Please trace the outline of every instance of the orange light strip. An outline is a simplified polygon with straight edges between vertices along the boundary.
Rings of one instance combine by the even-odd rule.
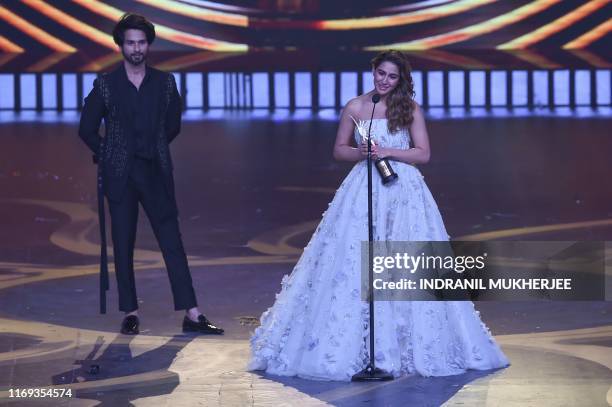
[[[160,24],[155,24],[156,33],[159,37],[169,41],[201,49],[223,52],[234,51],[239,52],[248,51],[248,46],[245,44],[234,43],[216,40],[188,33],[182,32]],[[93,12],[114,21],[118,21],[125,12],[108,5],[101,3],[96,0],[72,0],[76,3],[83,7],[88,9]]]
[[[76,48],[75,48],[43,31],[4,7],[0,6],[0,18],[16,28],[39,42],[52,49],[59,52],[76,52]]]
[[[87,38],[108,48],[116,50],[117,48],[113,41],[111,36],[99,30],[80,21],[56,8],[49,5],[41,0],[22,0],[25,4],[59,23],[69,29]]]
[[[452,65],[469,69],[490,69],[492,66],[475,59],[446,51],[438,50],[428,50],[426,51],[408,51],[406,52],[416,57]]]
[[[540,68],[547,69],[552,69],[561,68],[562,66],[555,62],[551,61],[547,58],[535,52],[528,49],[520,49],[516,50],[503,50],[506,52],[514,56]]]
[[[0,48],[3,52],[14,53],[21,53],[25,51],[24,49],[2,36],[0,36]]]
[[[228,25],[244,27],[248,27],[248,17],[246,16],[208,10],[174,1],[162,0],[135,0],[141,3],[173,13],[182,15],[199,20]]]
[[[612,68],[612,64],[599,56],[593,53],[586,49],[582,48],[576,49],[568,49],[568,53],[569,52],[587,62],[591,65],[598,68],[605,68],[609,69]]]
[[[201,51],[167,60],[154,65],[155,68],[165,71],[177,71],[202,63],[226,58],[235,55],[234,53],[220,53],[209,51]]]
[[[363,29],[380,28],[412,24],[444,17],[464,12],[496,1],[498,0],[461,0],[451,4],[433,7],[421,10],[399,14],[391,16],[385,16],[357,19],[324,20],[310,23],[315,29],[324,30],[344,30]]]
[[[161,38],[177,43],[190,46],[201,49],[222,52],[244,52],[248,51],[248,46],[245,44],[233,43],[222,41],[212,39],[188,33],[183,32],[167,27],[159,25],[156,25],[156,30]]]
[[[90,62],[83,66],[78,70],[81,72],[96,72],[101,71],[108,67],[113,65],[122,60],[123,58],[122,54],[117,52],[112,52],[112,53],[102,56]]]
[[[397,43],[389,45],[370,47],[365,48],[368,50],[381,50],[391,48],[401,50],[422,50],[444,46],[451,44],[468,40],[478,36],[498,30],[509,25],[525,19],[548,8],[553,5],[560,2],[560,0],[537,0],[513,11],[478,24],[447,33],[407,42]]]
[[[605,6],[611,0],[592,0],[558,19],[548,24],[542,26],[532,32],[523,35],[506,43],[497,46],[498,49],[524,49],[551,36],[552,35],[565,29],[573,24]]]
[[[563,46],[562,48],[567,49],[571,49],[582,48],[586,47],[597,40],[606,35],[612,31],[612,18],[601,24],[590,31],[571,41]]]
[[[10,53],[0,53],[0,67],[1,67],[6,64],[19,55],[21,54],[19,53],[12,52]]]
[[[53,53],[40,60],[26,69],[27,72],[43,72],[52,66],[55,65],[73,53]]]
[[[236,14],[241,13],[245,14],[261,12],[261,9],[256,8],[237,6],[232,5],[227,2],[218,2],[203,0],[177,0],[183,3],[188,3],[202,8],[214,10],[218,11],[222,11]]]

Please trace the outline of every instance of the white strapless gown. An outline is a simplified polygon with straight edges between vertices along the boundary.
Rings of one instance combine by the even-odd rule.
[[[337,191],[315,232],[291,274],[283,277],[281,292],[277,294],[275,303],[261,317],[261,324],[251,337],[251,357],[248,370],[264,370],[272,375],[297,376],[311,379],[349,381],[352,375],[365,367],[369,357],[369,305],[361,299],[360,286],[361,282],[360,249],[362,241],[367,241],[367,168],[364,160],[354,166]],[[468,369],[483,370],[507,366],[509,363],[470,301],[377,301],[375,305],[375,364],[396,376],[415,373],[425,376],[440,376],[460,374]],[[419,170],[412,165],[391,161],[392,167],[399,176],[397,181],[387,186],[382,185],[378,174],[374,168],[373,201],[374,239],[400,241],[445,241],[448,237],[439,210]],[[373,137],[378,145],[403,149],[409,148],[410,137],[407,131],[389,134],[386,119],[375,119],[372,124]]]

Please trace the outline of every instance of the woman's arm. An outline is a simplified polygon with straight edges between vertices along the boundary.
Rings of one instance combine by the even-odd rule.
[[[333,157],[338,161],[349,161],[354,162],[359,161],[365,158],[361,151],[357,148],[351,146],[351,141],[353,137],[355,126],[350,116],[358,118],[357,114],[359,101],[354,99],[349,101],[343,110],[341,115],[335,143],[333,151]]]
[[[414,118],[410,128],[410,135],[413,143],[413,147],[409,149],[396,149],[373,146],[373,155],[375,159],[380,158],[387,158],[393,160],[400,161],[409,164],[420,164],[427,163],[430,158],[430,148],[428,135],[423,113],[419,105],[415,102],[415,109],[413,113]]]

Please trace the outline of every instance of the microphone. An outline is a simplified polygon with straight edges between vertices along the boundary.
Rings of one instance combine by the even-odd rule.
[[[391,166],[389,162],[386,158],[379,159],[375,160],[375,165],[382,179],[383,184],[385,185],[397,179],[398,175],[394,171]],[[372,143],[370,135],[371,126],[374,113],[375,105],[379,102],[381,97],[378,93],[374,93],[371,99],[374,105],[371,116],[370,125],[368,132],[368,138],[369,144]],[[371,149],[370,145],[368,147],[368,153]]]

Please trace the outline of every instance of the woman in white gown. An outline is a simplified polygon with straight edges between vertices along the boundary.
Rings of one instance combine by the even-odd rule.
[[[374,240],[411,241],[446,241],[448,237],[437,206],[419,171],[414,165],[428,162],[430,154],[428,137],[423,114],[414,99],[413,83],[407,58],[401,52],[389,51],[380,54],[372,60],[374,90],[349,101],[342,113],[334,149],[334,157],[338,160],[357,162],[337,191],[315,232],[291,274],[282,278],[282,288],[273,305],[261,316],[261,322],[251,339],[251,357],[248,370],[264,370],[271,374],[302,377],[312,379],[346,381],[367,365],[369,356],[369,310],[361,295],[361,241],[368,241],[367,220],[367,144],[362,142],[352,118],[364,120],[370,117],[373,106],[371,96],[376,92],[382,97],[376,108],[371,133],[376,144],[373,148],[373,157],[388,158],[399,178],[391,184],[383,185],[377,171],[373,171],[373,204]],[[397,376],[415,373],[425,376],[441,376],[458,374],[470,369],[483,370],[508,366],[508,361],[481,320],[470,301],[377,301],[375,305],[375,365]],[[354,135],[358,147],[350,146]]]

